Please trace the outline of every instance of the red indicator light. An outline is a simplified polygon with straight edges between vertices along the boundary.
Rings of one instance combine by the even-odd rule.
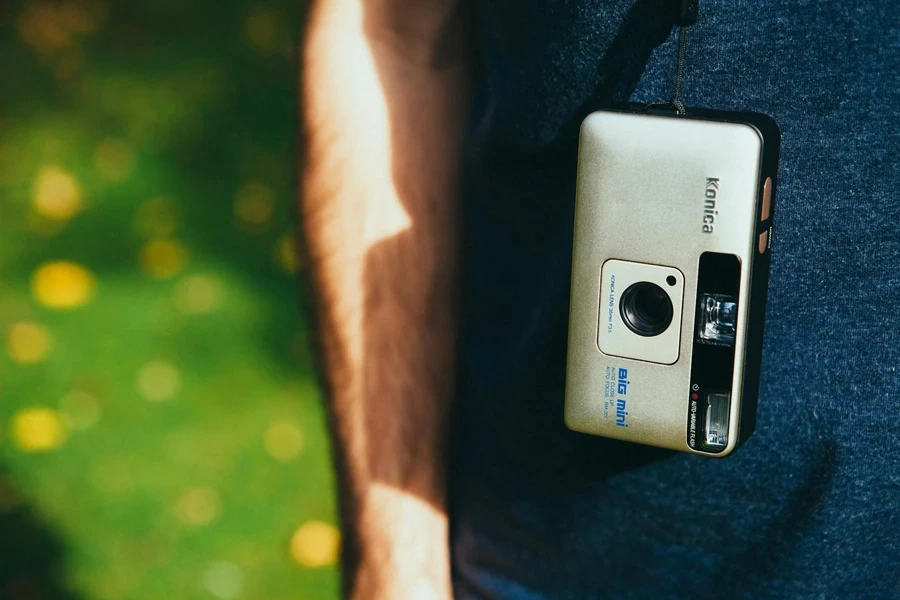
[[[691,399],[694,400],[698,400],[699,396],[698,393],[694,392],[692,393],[691,394]]]

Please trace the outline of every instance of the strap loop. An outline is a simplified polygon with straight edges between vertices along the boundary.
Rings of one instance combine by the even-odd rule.
[[[679,27],[679,44],[676,75],[674,92],[670,103],[675,107],[678,114],[685,114],[685,107],[681,99],[681,95],[683,86],[683,78],[684,74],[687,45],[687,31],[685,26]]]
[[[698,17],[699,7],[699,0],[679,0],[679,5],[678,10],[675,16],[675,24],[684,27],[692,25],[696,23]]]
[[[654,103],[649,106],[668,106],[672,108],[680,115],[685,114],[686,110],[681,98],[686,59],[687,45],[687,27],[697,22],[699,7],[699,0],[677,0],[679,4],[675,16],[675,24],[679,26],[679,42],[676,71],[675,88],[671,99],[667,102]]]

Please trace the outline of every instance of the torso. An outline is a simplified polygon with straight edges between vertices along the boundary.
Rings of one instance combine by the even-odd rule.
[[[758,426],[755,436],[730,459],[712,460],[572,433],[562,424],[577,130],[585,114],[621,100],[654,101],[669,97],[674,74],[675,44],[661,1],[585,0],[560,1],[480,0],[477,11],[484,69],[468,149],[466,189],[465,327],[460,359],[459,404],[451,494],[454,564],[458,597],[497,599],[711,597],[783,598],[900,597],[900,178],[897,170],[900,50],[898,10],[886,0],[868,3],[702,0],[700,22],[691,29],[684,97],[687,105],[768,113],[784,131]]]

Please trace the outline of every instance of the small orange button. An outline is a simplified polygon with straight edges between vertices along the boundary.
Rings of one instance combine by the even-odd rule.
[[[769,229],[760,234],[759,239],[758,249],[760,254],[764,254],[768,247],[769,233]]]
[[[771,210],[772,180],[770,176],[764,181],[763,191],[761,213],[761,221],[765,221],[769,218]]]

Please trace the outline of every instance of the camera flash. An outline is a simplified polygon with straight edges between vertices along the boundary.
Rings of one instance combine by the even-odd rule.
[[[706,421],[705,426],[704,444],[710,448],[719,449],[727,446],[728,436],[728,425],[730,398],[730,394],[719,392],[710,392],[707,396]]]
[[[737,304],[734,298],[726,295],[716,294],[703,294],[700,303],[700,320],[698,334],[701,340],[726,344],[730,346],[734,346],[737,315]]]

